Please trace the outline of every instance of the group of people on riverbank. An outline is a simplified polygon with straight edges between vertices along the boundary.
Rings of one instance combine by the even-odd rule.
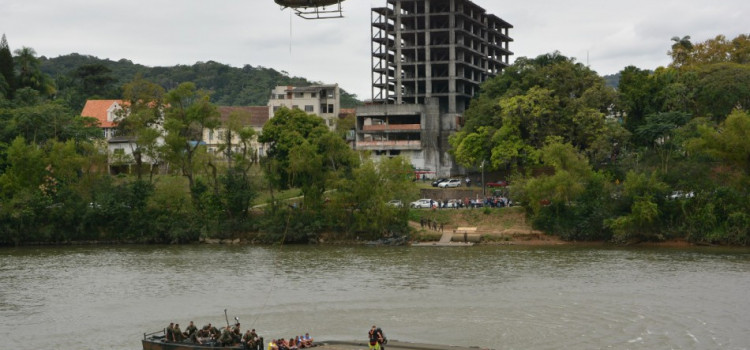
[[[269,341],[268,350],[294,350],[313,347],[315,346],[314,341],[312,337],[311,338],[308,332],[303,336],[290,337],[288,341],[283,338]]]
[[[502,196],[488,196],[484,198],[468,199],[470,198],[456,199],[430,200],[430,207],[434,209],[450,209],[469,208],[488,207],[499,208],[511,206],[512,204],[509,198]]]
[[[200,329],[195,326],[192,320],[183,332],[180,328],[179,324],[171,323],[166,329],[165,340],[168,342],[180,342],[196,344],[213,344],[225,347],[238,345],[242,345],[246,349],[262,349],[263,340],[258,335],[254,329],[248,330],[243,334],[240,328],[240,323],[238,322],[233,326],[228,325],[220,329],[209,323]]]

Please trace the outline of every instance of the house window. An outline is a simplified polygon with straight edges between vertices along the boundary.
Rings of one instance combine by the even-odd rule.
[[[332,104],[328,104],[328,113],[332,113],[330,114],[334,113],[334,105]]]
[[[115,148],[113,153],[116,155],[124,155],[124,149],[120,148],[117,148],[116,150]]]
[[[304,93],[300,92],[298,93],[294,93],[294,97],[297,98],[304,98]]]
[[[286,96],[282,94],[278,94],[277,97],[277,99],[283,100],[285,97]]]
[[[273,109],[274,114],[276,112],[277,112],[280,107],[281,106],[274,106]]]
[[[299,109],[299,106],[298,105],[294,105],[293,104],[292,109]]]
[[[312,94],[311,92],[311,98],[316,98],[317,97],[317,93],[313,92]]]
[[[314,112],[314,106],[312,105],[305,105],[305,112],[312,113],[310,112]]]
[[[214,132],[213,130],[209,130],[209,141],[213,141],[214,136]]]

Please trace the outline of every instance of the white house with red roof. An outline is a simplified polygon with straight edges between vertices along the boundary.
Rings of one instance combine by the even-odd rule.
[[[125,171],[130,172],[131,165],[135,163],[133,153],[138,147],[131,136],[117,136],[117,124],[118,112],[122,111],[123,105],[123,100],[87,100],[87,101],[81,113],[82,116],[95,118],[98,121],[107,145],[108,161],[111,172],[118,172]],[[152,167],[158,163],[158,160],[150,159],[147,155],[142,158],[144,164],[148,164]],[[157,142],[163,144],[163,138]]]
[[[103,132],[104,138],[107,140],[115,136],[116,130],[116,125],[117,111],[121,110],[122,100],[87,100],[85,105],[81,113],[82,116],[87,117],[91,117],[97,119]]]

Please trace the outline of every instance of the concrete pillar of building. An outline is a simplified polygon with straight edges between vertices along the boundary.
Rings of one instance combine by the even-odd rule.
[[[425,68],[425,100],[432,97],[432,74],[431,51],[431,14],[431,0],[425,0]]]
[[[450,0],[449,28],[449,39],[450,43],[449,48],[449,84],[448,88],[449,92],[448,103],[448,113],[457,113],[456,92],[456,76],[457,72],[456,67],[456,47],[457,43],[456,28],[456,0]]]
[[[395,6],[395,26],[396,34],[395,43],[396,47],[395,54],[396,66],[395,75],[396,83],[395,81],[396,104],[403,104],[403,78],[402,80],[403,67],[402,62],[403,52],[402,48],[403,44],[402,29],[401,30],[402,22],[402,0],[397,0]]]

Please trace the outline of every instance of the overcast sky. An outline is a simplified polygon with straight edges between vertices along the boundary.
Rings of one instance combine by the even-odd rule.
[[[23,46],[34,48],[39,56],[55,57],[75,52],[115,60],[124,58],[149,66],[168,66],[212,60],[238,67],[247,65],[267,67],[326,83],[335,83],[364,99],[370,99],[370,7],[384,5],[386,0],[348,0],[343,3],[346,18],[310,21],[290,16],[290,10],[283,11],[271,0],[0,0],[0,33],[5,33],[12,51]],[[616,73],[628,65],[651,69],[670,63],[667,54],[673,36],[691,35],[693,42],[706,40],[722,33],[730,39],[742,33],[750,34],[750,3],[746,0],[647,0],[612,1],[604,0],[530,0],[518,1],[496,0],[474,0],[477,4],[514,25],[511,34],[512,61],[521,56],[532,57],[557,50],[590,66],[601,75]]]

